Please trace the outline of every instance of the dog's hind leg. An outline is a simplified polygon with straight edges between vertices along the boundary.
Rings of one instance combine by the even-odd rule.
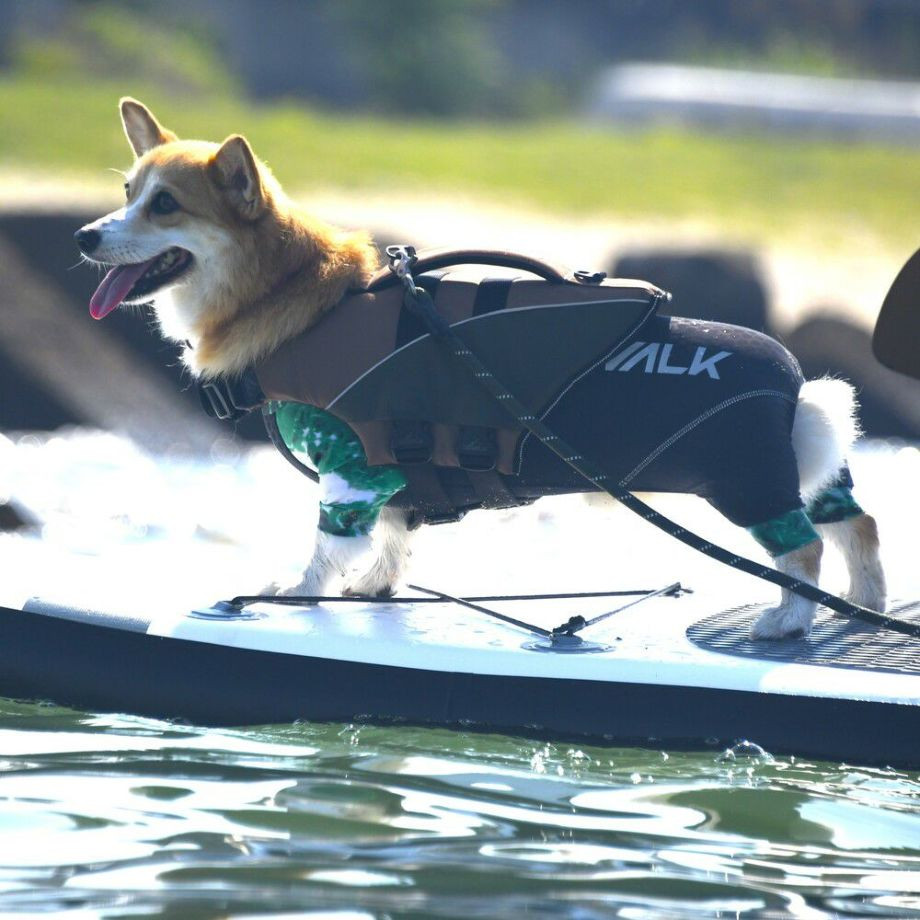
[[[752,638],[761,639],[797,638],[807,635],[810,631],[818,604],[784,588],[782,592],[780,605],[764,611],[753,625],[751,631]],[[823,545],[820,538],[774,558],[778,570],[798,580],[816,585],[820,574],[820,567]]]
[[[880,560],[878,530],[874,518],[867,514],[862,513],[842,521],[817,525],[819,532],[841,551],[845,561],[850,581],[849,589],[844,596],[849,602],[881,612],[885,610],[887,592],[885,574]]]
[[[411,552],[409,548],[411,533],[408,527],[408,513],[402,509],[383,507],[374,530],[376,557],[369,570],[345,587],[343,594],[375,597],[392,596],[403,576]]]
[[[851,491],[852,482],[848,470],[844,467],[835,482],[812,499],[805,510],[823,537],[837,547],[843,556],[848,570],[850,585],[845,598],[853,603],[883,612],[886,604],[886,581],[880,558],[878,529],[874,518],[864,512],[853,497]]]

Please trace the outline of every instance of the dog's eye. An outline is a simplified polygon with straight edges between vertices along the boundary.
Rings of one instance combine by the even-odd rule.
[[[130,184],[127,182],[124,183],[124,188],[126,200],[130,198]]]
[[[174,197],[169,192],[163,191],[159,191],[153,198],[151,202],[150,209],[153,213],[160,214],[169,214],[179,209],[180,206]]]

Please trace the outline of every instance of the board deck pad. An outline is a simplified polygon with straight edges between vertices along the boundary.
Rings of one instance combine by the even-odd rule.
[[[906,674],[920,674],[920,640],[874,626],[855,619],[839,616],[825,608],[819,608],[811,634],[802,639],[752,640],[749,635],[752,624],[769,604],[741,606],[709,616],[688,627],[686,635],[698,647],[710,651],[734,656],[794,664],[806,664]],[[920,602],[892,602],[888,612],[910,622],[920,623]]]

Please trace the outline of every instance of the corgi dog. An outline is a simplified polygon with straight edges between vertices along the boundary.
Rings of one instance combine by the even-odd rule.
[[[184,346],[183,361],[193,375],[203,380],[241,374],[314,325],[351,291],[362,289],[379,265],[377,253],[367,232],[343,232],[311,216],[287,198],[269,169],[257,159],[245,137],[232,135],[221,144],[177,139],[142,103],[127,97],[120,101],[121,121],[136,160],[125,177],[125,206],[81,228],[74,236],[84,257],[109,269],[90,301],[90,315],[100,320],[122,304],[152,303],[161,333]],[[777,568],[802,580],[817,584],[824,537],[834,542],[844,555],[850,575],[850,600],[880,611],[886,604],[876,522],[853,502],[846,485],[837,486],[830,499],[825,493],[844,467],[846,454],[856,437],[852,388],[839,381],[814,381],[801,387],[791,437],[803,498],[823,513],[806,541],[774,554]],[[358,557],[373,547],[377,552],[368,571],[346,588],[344,592],[379,597],[393,592],[405,569],[410,535],[406,513],[377,502],[365,533],[341,533],[320,524],[313,555],[299,583],[281,592],[292,595],[323,595],[334,577],[347,571]],[[755,639],[806,635],[815,616],[815,604],[784,589],[780,605],[763,613],[752,628]],[[321,501],[333,508],[342,493],[368,491],[366,477],[358,485],[320,472]],[[824,513],[844,503],[844,512]]]

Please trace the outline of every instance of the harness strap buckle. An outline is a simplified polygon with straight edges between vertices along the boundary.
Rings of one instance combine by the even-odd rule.
[[[412,463],[427,463],[431,461],[433,452],[434,440],[430,425],[424,422],[394,420],[391,424],[390,448],[397,462],[401,464]]]

